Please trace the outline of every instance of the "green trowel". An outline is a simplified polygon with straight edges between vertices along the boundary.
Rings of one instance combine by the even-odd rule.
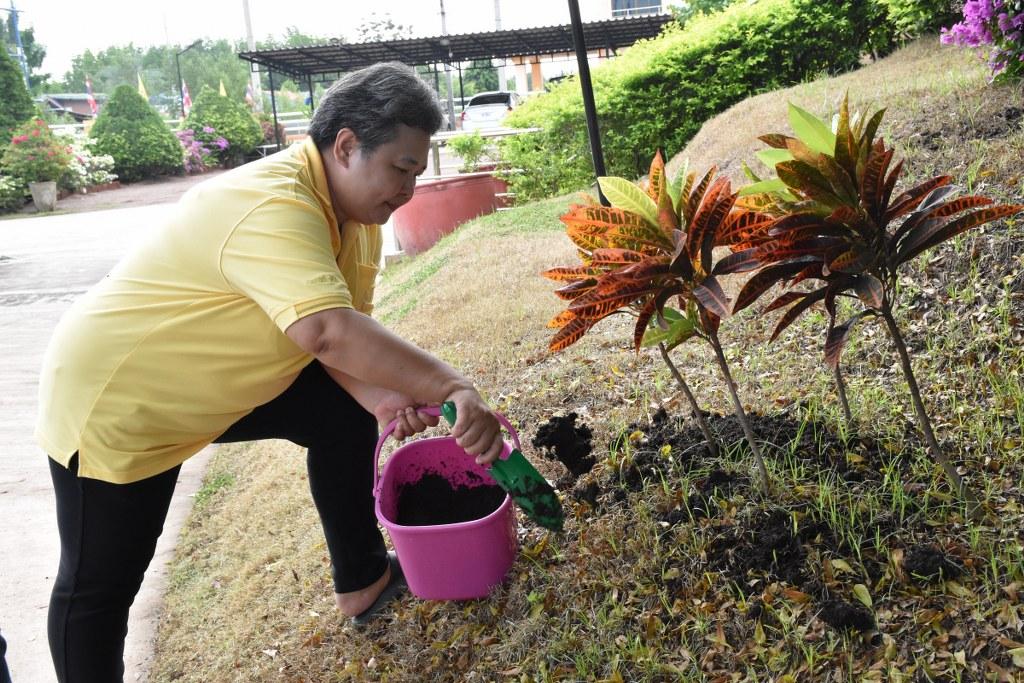
[[[513,448],[508,458],[496,460],[489,468],[489,472],[501,488],[507,492],[528,517],[541,526],[554,531],[562,531],[564,516],[560,501],[554,490],[544,477],[537,471],[518,449]],[[456,420],[456,407],[452,401],[442,403],[441,411],[449,425],[454,425]]]

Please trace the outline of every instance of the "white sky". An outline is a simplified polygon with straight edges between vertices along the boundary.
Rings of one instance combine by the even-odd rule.
[[[198,38],[243,39],[245,35],[243,0],[14,0],[22,28],[33,27],[37,41],[46,47],[47,53],[42,69],[59,80],[70,67],[72,57],[88,49],[97,52],[113,45],[133,44],[142,47],[169,43],[187,45]],[[254,37],[261,39],[269,35],[282,36],[286,27],[294,26],[304,33],[329,37],[338,35],[353,41],[355,28],[374,14],[382,18],[388,15],[396,22],[413,27],[413,36],[435,36],[441,34],[440,0],[248,0]],[[501,23],[503,29],[542,26],[570,23],[567,0],[500,0]],[[454,34],[494,29],[494,0],[444,0],[448,33]],[[582,19],[588,21],[609,18],[611,0],[580,0]],[[0,6],[7,6],[11,0],[0,0]]]

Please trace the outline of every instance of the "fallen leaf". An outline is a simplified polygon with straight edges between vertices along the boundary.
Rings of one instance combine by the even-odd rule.
[[[853,588],[853,592],[856,598],[866,607],[870,609],[872,606],[873,602],[867,587],[863,584],[857,583]]]

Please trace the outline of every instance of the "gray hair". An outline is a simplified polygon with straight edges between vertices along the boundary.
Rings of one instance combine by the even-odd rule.
[[[387,62],[373,65],[345,75],[327,90],[309,125],[308,133],[320,151],[329,149],[341,129],[348,128],[354,132],[364,152],[368,154],[396,137],[398,123],[420,129],[432,135],[442,126],[443,116],[436,94],[417,74],[414,69],[399,62]]]

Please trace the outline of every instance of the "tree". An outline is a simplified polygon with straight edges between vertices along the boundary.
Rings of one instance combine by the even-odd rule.
[[[723,10],[737,0],[685,0],[678,5],[671,6],[672,14],[680,24],[685,24],[689,19],[702,14],[712,14]]]
[[[26,63],[29,73],[29,87],[33,92],[37,92],[40,86],[49,80],[50,74],[35,74],[34,71],[40,68],[47,52],[44,46],[36,42],[34,28],[20,30],[21,45],[24,51]],[[6,45],[8,54],[12,53],[16,48],[17,43],[14,33],[14,17],[9,15],[6,22],[0,22],[0,42]]]
[[[30,96],[25,87],[21,69],[4,51],[0,51],[0,92],[5,93],[0,99],[0,148],[6,147],[10,140],[12,130],[22,123],[31,118],[35,110]]]
[[[462,70],[462,77],[463,95],[467,98],[476,93],[500,90],[497,71],[488,58],[483,60],[474,60],[469,67]]]

